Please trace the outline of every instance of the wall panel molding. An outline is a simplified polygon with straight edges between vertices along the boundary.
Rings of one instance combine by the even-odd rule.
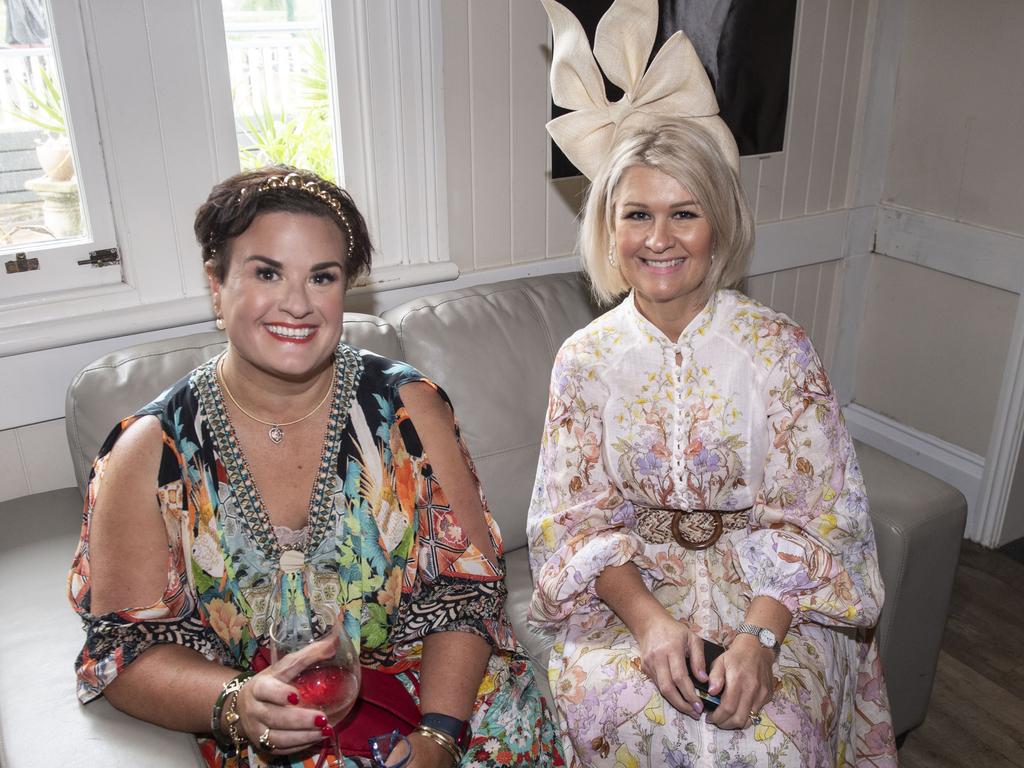
[[[1024,236],[1004,232],[924,212],[890,206],[880,206],[878,210],[874,251],[885,256],[916,264],[948,274],[1020,294],[1024,288]]]
[[[1024,297],[1018,300],[1018,307],[1006,362],[991,435],[987,451],[988,460],[982,480],[979,502],[980,516],[978,541],[987,546],[999,546],[1024,535],[1024,516],[1019,508],[1014,510],[1013,517],[1008,519],[1012,488],[1024,437]]]
[[[755,249],[748,272],[749,277],[839,259],[843,257],[849,211],[842,210],[780,221],[757,224]]]
[[[954,486],[964,494],[968,505],[968,516],[965,537],[982,543],[978,500],[985,468],[985,458],[935,436],[905,425],[853,402],[843,409],[849,432],[853,437]]]

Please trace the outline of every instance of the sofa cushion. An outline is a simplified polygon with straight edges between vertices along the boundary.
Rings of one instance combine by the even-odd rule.
[[[16,768],[38,765],[77,766],[144,766],[156,768],[204,765],[192,736],[145,723],[115,710],[104,698],[82,707],[75,695],[73,663],[85,639],[80,620],[70,608],[66,594],[66,578],[81,526],[82,496],[76,488],[66,488],[0,503],[0,524],[5,532],[0,541],[0,614],[4,619],[0,646],[0,765]]]
[[[396,329],[406,360],[440,384],[452,399],[494,517],[502,531],[506,552],[525,545],[524,504],[530,500],[547,403],[549,378],[554,356],[565,338],[596,316],[586,285],[577,273],[519,279],[435,294],[386,311],[382,316]]]
[[[103,356],[82,370],[69,385],[66,397],[66,430],[78,487],[84,490],[92,462],[102,443],[116,423],[153,399],[164,389],[223,349],[226,340],[223,332],[213,331],[138,345]],[[394,330],[378,317],[355,313],[345,313],[343,338],[352,345],[370,350],[390,358],[401,359],[401,351]]]
[[[547,665],[555,637],[554,633],[538,630],[530,626],[527,617],[527,611],[533,590],[533,584],[530,570],[527,547],[522,547],[506,554],[506,584],[508,591],[505,608],[518,640],[532,662],[535,676],[542,693],[550,704],[552,700],[547,675]]]

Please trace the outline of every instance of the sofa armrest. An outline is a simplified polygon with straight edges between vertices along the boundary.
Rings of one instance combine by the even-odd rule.
[[[82,707],[76,699],[73,662],[84,641],[84,633],[66,598],[66,577],[77,542],[81,521],[82,497],[77,488],[67,488],[0,503],[0,523],[4,532],[0,545],[0,616],[4,616],[4,630],[0,634],[0,765],[10,768],[47,764],[68,766],[133,765],[167,768],[204,764],[193,737],[143,722],[114,709],[104,698]]]
[[[878,640],[891,703],[895,734],[903,733],[923,722],[927,710],[942,640],[966,520],[967,506],[963,495],[953,487],[870,446],[857,442],[856,449],[867,487],[882,577],[886,590],[885,603],[878,626]]]

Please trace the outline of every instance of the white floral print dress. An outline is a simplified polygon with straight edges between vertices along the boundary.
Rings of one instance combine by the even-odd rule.
[[[528,531],[535,590],[530,608],[531,621],[557,635],[548,670],[570,764],[630,768],[642,766],[892,766],[897,761],[887,696],[872,628],[884,598],[863,480],[830,383],[805,332],[786,317],[734,291],[719,291],[674,342],[638,313],[632,296],[566,340],[556,359]],[[795,616],[774,667],[777,689],[758,726],[728,731],[684,716],[662,699],[656,685],[640,671],[637,645],[629,630],[596,595],[593,582],[605,567],[634,562],[653,593],[671,614],[705,639],[729,645],[752,597],[766,595],[781,601]],[[648,544],[635,533],[635,505],[672,509],[750,510],[747,528],[724,532],[715,545],[703,551],[686,550],[677,543]]]

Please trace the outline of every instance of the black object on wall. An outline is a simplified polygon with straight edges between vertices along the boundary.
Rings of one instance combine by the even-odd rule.
[[[782,151],[789,98],[789,85],[797,0],[659,0],[659,30],[651,58],[674,31],[682,28],[692,40],[713,84],[722,117],[734,134],[741,155],[754,155]],[[592,45],[597,23],[611,4],[611,0],[559,0],[580,20]],[[552,141],[552,178],[560,178],[581,175]],[[606,80],[605,85],[609,102],[620,99],[623,92]],[[568,111],[552,104],[551,117],[556,117]]]

